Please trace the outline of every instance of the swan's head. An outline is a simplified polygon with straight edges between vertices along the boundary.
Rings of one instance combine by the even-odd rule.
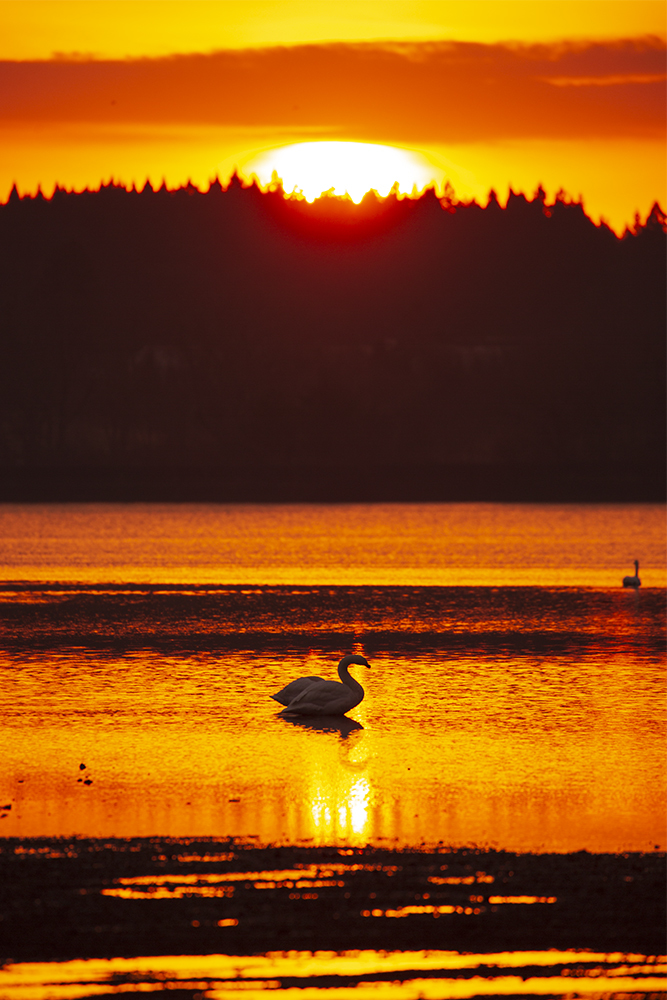
[[[358,654],[350,654],[343,657],[339,664],[340,668],[353,665],[361,665],[370,668],[370,665],[364,657]]]

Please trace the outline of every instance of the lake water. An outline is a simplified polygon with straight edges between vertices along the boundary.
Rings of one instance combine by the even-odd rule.
[[[617,587],[626,573],[633,573],[633,559],[639,559],[644,587],[665,587],[667,580],[665,549],[666,525],[665,508],[650,504],[577,505],[535,504],[431,504],[273,504],[76,504],[22,505],[0,504],[0,581],[115,583],[355,585]]]
[[[2,831],[5,836],[234,837],[258,843],[406,846],[471,845],[519,851],[651,851],[665,848],[665,733],[664,658],[665,512],[659,505],[118,505],[0,505],[0,671],[0,728]],[[288,721],[269,695],[295,677],[311,673],[334,678],[338,658],[348,651],[364,652],[372,669],[355,668],[367,696],[346,720]],[[620,586],[638,558],[643,586],[637,591]]]

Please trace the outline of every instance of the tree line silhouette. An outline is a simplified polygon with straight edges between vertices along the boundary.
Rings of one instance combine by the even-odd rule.
[[[427,191],[419,200],[367,195],[361,205],[327,196],[312,204],[284,197],[280,187],[265,193],[234,178],[228,188],[128,191],[112,184],[78,194],[56,190],[52,198],[11,196],[0,208],[0,499],[399,500],[656,500],[665,495],[665,216],[656,204],[648,220],[619,239],[606,225],[594,225],[579,203],[512,194],[503,209],[492,192],[487,207]]]

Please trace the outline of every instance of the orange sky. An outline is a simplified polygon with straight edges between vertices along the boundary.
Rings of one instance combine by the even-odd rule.
[[[255,2],[141,1],[0,2],[0,199],[5,199],[14,181],[22,192],[51,191],[55,183],[78,189],[114,178],[128,184],[194,182],[204,186],[218,173],[223,179],[261,150],[289,142],[325,139],[364,141],[409,147],[425,153],[434,164],[434,178],[450,180],[459,196],[485,199],[491,185],[504,197],[509,186],[531,193],[541,182],[551,196],[561,187],[575,197],[581,195],[591,216],[607,218],[618,231],[639,211],[644,217],[656,199],[665,205],[665,4],[660,0],[466,0],[462,2]]]

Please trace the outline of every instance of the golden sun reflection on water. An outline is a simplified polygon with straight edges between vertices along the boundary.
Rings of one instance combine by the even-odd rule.
[[[584,951],[508,952],[488,954],[461,954],[451,951],[381,952],[367,950],[341,953],[277,952],[253,956],[224,955],[148,957],[9,965],[0,970],[0,988],[4,1000],[74,1000],[102,994],[110,996],[129,992],[197,991],[212,999],[238,996],[241,989],[244,997],[260,996],[268,990],[304,1000],[414,1000],[418,997],[434,1000],[490,995],[604,996],[609,995],[658,993],[664,989],[665,959],[635,954],[606,954]],[[316,985],[320,976],[360,977],[368,975],[378,977],[349,986]],[[283,978],[298,985],[283,987]]]
[[[664,681],[662,659],[626,651],[584,655],[428,652],[373,656],[366,684],[367,696],[350,719],[290,722],[279,716],[268,694],[304,671],[301,654],[247,653],[165,655],[149,651],[109,657],[75,651],[43,656],[0,656],[3,673],[0,796],[4,836],[201,836],[251,838],[258,844],[281,843],[399,846],[423,844],[476,845],[519,851],[611,851],[664,849]],[[324,655],[311,659],[307,669],[331,675]]]
[[[370,831],[369,805],[372,797],[372,791],[367,776],[356,774],[347,769],[351,766],[345,759],[346,755],[344,751],[338,756],[342,766],[335,781],[322,769],[315,771],[308,794],[312,827],[312,837],[318,843],[339,843],[362,844],[368,842]]]
[[[665,511],[657,505],[399,504],[393,505],[0,505],[0,569],[6,581],[1,588],[0,711],[0,832],[7,836],[205,836],[253,839],[259,843],[403,846],[474,844],[517,851],[647,851],[665,847],[665,706],[664,631]],[[353,648],[369,657],[365,700],[345,720],[286,720],[268,696],[298,676],[334,676],[338,658]],[[623,589],[620,579],[641,558],[642,589]]]

